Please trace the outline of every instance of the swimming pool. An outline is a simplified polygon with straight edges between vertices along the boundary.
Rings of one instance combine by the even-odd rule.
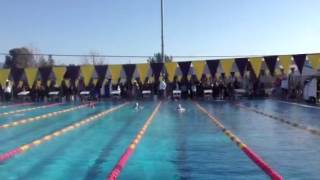
[[[149,101],[139,102],[144,108],[140,111],[135,111],[132,103],[124,104],[120,101],[99,102],[95,108],[82,107],[78,104],[57,104],[47,107],[0,117],[0,124],[13,124],[6,128],[0,128],[0,155],[23,145],[29,145],[26,151],[21,152],[0,163],[0,179],[106,179],[121,157],[138,133],[157,106],[159,101]],[[179,102],[163,101],[158,112],[148,125],[134,151],[119,175],[118,179],[270,179],[233,141],[214,124],[206,114],[201,112],[193,101],[179,101],[187,111],[183,113],[177,113],[175,109]],[[199,104],[222,123],[224,127],[232,132],[274,169],[286,179],[319,179],[320,171],[320,136],[276,120],[252,110],[255,109],[300,124],[320,130],[320,122],[317,118],[320,114],[320,109],[273,100],[256,100],[248,101],[244,100],[234,103],[219,101],[198,101]],[[34,104],[27,107],[14,107],[0,109],[1,113],[18,109],[45,106],[44,104]],[[105,111],[111,108],[117,108],[112,111]],[[18,119],[20,123],[13,125]],[[72,110],[62,112],[67,109]],[[251,108],[247,109],[242,106]]]

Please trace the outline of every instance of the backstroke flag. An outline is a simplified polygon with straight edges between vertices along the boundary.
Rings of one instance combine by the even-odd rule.
[[[93,65],[82,65],[80,68],[82,76],[83,76],[84,85],[87,86],[88,86],[93,74],[94,70],[95,69]]]
[[[47,82],[49,79],[50,75],[52,71],[52,67],[40,67],[39,70],[39,72],[43,82],[47,83]]]
[[[147,63],[143,64],[137,64],[137,66],[140,78],[140,79],[143,83],[146,78],[148,74],[149,70],[149,64],[145,64]]]
[[[166,70],[168,74],[168,78],[170,82],[172,82],[174,78],[177,66],[177,63],[175,62],[166,62],[165,65]]]
[[[264,58],[266,65],[268,68],[271,75],[274,76],[277,62],[278,56],[268,56],[264,57]]]
[[[109,69],[112,77],[112,83],[115,84],[117,83],[119,78],[120,78],[122,67],[121,65],[109,65]]]
[[[76,84],[75,80],[76,81],[78,79],[79,75],[80,68],[79,66],[69,65],[71,66],[67,66],[67,69],[65,75],[65,79],[70,79],[69,85],[72,86]]]
[[[163,63],[151,63],[150,65],[154,76],[154,80],[156,81],[159,80],[160,75],[163,68]]]
[[[10,70],[11,69],[0,69],[0,81],[2,88],[5,86],[5,83],[8,78],[9,78]]]
[[[38,70],[37,68],[30,67],[32,68],[25,68],[24,71],[25,69],[25,73],[27,80],[29,88],[30,86],[31,88],[33,84],[36,79]]]
[[[310,54],[312,55],[308,55],[308,58],[309,62],[314,70],[317,71],[320,63],[320,54]]]
[[[237,58],[236,57],[235,62],[239,70],[239,72],[242,78],[244,75],[244,73],[247,67],[248,61],[248,59],[246,58]]]
[[[293,55],[294,61],[297,66],[297,67],[299,71],[301,75],[302,73],[302,72],[306,58],[306,55],[304,54],[301,54],[297,55]]]
[[[104,80],[107,72],[108,66],[109,65],[96,65],[95,68],[95,70],[97,74],[97,76],[99,80]]]
[[[18,84],[23,74],[24,70],[23,68],[12,68],[11,71],[11,75],[13,79],[15,85],[19,85]]]
[[[57,85],[60,87],[61,84],[65,73],[66,71],[66,67],[62,66],[60,67],[53,67],[52,70],[55,76],[55,80]]]
[[[205,65],[205,61],[193,61],[192,63],[194,71],[195,71],[195,74],[198,80],[200,80],[204,71],[206,63]]]
[[[257,78],[258,76],[259,78],[261,68],[262,60],[262,58],[260,57],[252,57],[254,58],[250,58],[250,63],[254,72]]]
[[[126,79],[129,80],[131,80],[135,71],[136,65],[134,64],[127,64],[123,65],[123,68],[126,75]]]
[[[289,55],[281,55],[283,56],[279,56],[279,61],[280,63],[283,67],[285,73],[288,73],[289,72],[289,68],[291,64],[291,56]]]
[[[191,61],[188,61],[184,62],[178,62],[180,69],[182,73],[182,75],[183,77],[187,77],[188,75],[191,63]]]
[[[220,60],[220,63],[223,71],[227,77],[229,77],[232,70],[233,65],[234,63],[234,59],[222,59],[224,60]]]
[[[219,65],[219,60],[208,60],[206,61],[210,72],[212,78],[214,78],[217,71],[217,69]]]

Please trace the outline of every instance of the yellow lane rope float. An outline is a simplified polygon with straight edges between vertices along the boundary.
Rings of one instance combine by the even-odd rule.
[[[17,120],[12,122],[0,125],[0,129],[3,128],[8,128],[15,127],[20,125],[24,125],[25,124],[50,118],[51,117],[57,116],[62,114],[65,113],[77,110],[88,106],[87,104],[83,104],[83,105],[78,106],[62,110],[58,111],[52,112],[45,114],[33,117]]]
[[[124,103],[109,109],[101,112],[93,116],[89,117],[60,129],[53,132],[31,142],[20,146],[7,152],[0,155],[0,163],[12,158],[13,157],[18,154],[24,153],[25,152],[41,144],[51,140],[66,133],[74,130],[88,124],[88,123],[99,120],[100,119],[104,116],[123,107],[129,103],[126,103],[128,102]]]
[[[282,117],[278,117],[271,114],[266,113],[255,108],[253,108],[243,105],[238,104],[234,104],[236,107],[247,110],[248,111],[254,112],[256,113],[267,117],[285,124],[292,127],[309,132],[309,133],[320,136],[320,129],[317,129],[309,127],[305,125],[294,122],[290,122],[292,121],[286,119]]]
[[[256,153],[250,148],[245,144],[243,143],[241,139],[234,134],[229,130],[225,128],[223,124],[215,117],[212,115],[204,108],[198,103],[195,103],[195,105],[198,109],[209,117],[215,125],[223,131],[226,136],[230,138],[230,140],[234,142],[253,162],[258,166],[273,180],[282,180],[283,178],[282,176],[269,165]]]
[[[115,180],[120,174],[122,170],[133,153],[137,146],[141,140],[150,124],[153,120],[155,116],[158,112],[160,108],[161,104],[161,102],[160,101],[154,110],[145,123],[136,135],[135,137],[128,147],[112,170],[107,177],[107,179],[111,180]]]
[[[0,117],[2,116],[6,116],[20,113],[25,112],[33,111],[34,110],[38,109],[42,109],[58,105],[62,104],[64,103],[53,103],[51,104],[45,105],[29,108],[22,109],[6,112],[0,113]]]

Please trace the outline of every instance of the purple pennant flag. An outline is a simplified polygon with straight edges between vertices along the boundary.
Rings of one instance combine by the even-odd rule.
[[[23,68],[12,68],[11,71],[11,75],[15,84],[17,85],[19,82],[23,74],[24,70]]]
[[[188,61],[184,62],[178,62],[180,69],[182,73],[182,75],[183,77],[187,77],[188,75],[191,63],[191,61]]]
[[[268,57],[264,57],[265,62],[269,70],[271,75],[274,76],[275,68],[276,68],[277,60],[278,56],[266,56]]]
[[[214,78],[218,68],[220,60],[208,60],[206,61],[211,75],[212,77],[213,78]]]
[[[255,75],[256,79],[258,77],[253,68],[251,64],[252,63],[248,63],[246,69],[246,70]]]
[[[163,68],[163,63],[151,63],[150,65],[154,76],[156,81],[157,80],[158,80],[160,76],[161,72]]]
[[[236,57],[235,62],[239,70],[241,76],[243,77],[245,71],[247,67],[248,62],[248,58],[237,58]]]
[[[136,65],[134,64],[126,64],[122,66],[124,67],[123,68],[126,75],[127,80],[131,80],[133,76],[134,70],[135,72]]]
[[[66,72],[64,78],[69,79],[72,81],[74,81],[79,77],[80,67],[78,66],[70,65],[72,66],[67,66]]]
[[[297,66],[300,73],[301,75],[302,73],[303,67],[306,59],[306,55],[304,54],[301,54],[297,55],[293,55],[293,56],[295,63]]]
[[[40,75],[42,80],[42,82],[47,82],[49,78],[52,71],[52,67],[40,67],[39,70]]]
[[[97,72],[97,74],[99,82],[100,80],[104,80],[107,72],[108,65],[96,65],[95,68],[96,74]]]

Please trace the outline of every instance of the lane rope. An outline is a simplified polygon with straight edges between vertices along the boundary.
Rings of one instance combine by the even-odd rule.
[[[0,108],[3,108],[14,107],[26,105],[30,105],[35,104],[30,102],[26,102],[24,103],[20,103],[5,105],[1,105]]]
[[[315,135],[320,136],[320,129],[312,128],[305,125],[294,122],[290,122],[292,121],[286,119],[282,117],[275,116],[259,110],[255,108],[252,108],[238,103],[233,105],[237,106],[236,107],[247,110],[248,111],[254,112],[258,114],[262,115],[277,121],[287,125],[298,129],[303,130],[310,133]]]
[[[229,130],[225,128],[223,124],[215,117],[209,113],[206,109],[202,107],[199,103],[195,102],[194,101],[195,106],[202,112],[208,116],[216,126],[222,130],[224,134],[240,148],[254,163],[258,166],[273,180],[283,180],[283,177],[269,165],[256,153],[250,148],[249,149],[248,145],[244,144],[243,141]]]
[[[42,109],[55,106],[63,104],[64,103],[53,103],[45,105],[29,108],[22,109],[6,112],[0,113],[0,117],[2,116],[6,116],[20,113],[25,112],[33,111],[34,110],[38,109]]]
[[[88,104],[85,104],[81,105],[58,111],[52,112],[45,114],[33,117],[17,120],[12,122],[0,125],[0,129],[6,128],[10,128],[30,123],[37,121],[48,119],[48,118],[60,115],[64,113],[65,113],[77,110],[88,106]]]
[[[123,153],[121,157],[112,170],[109,174],[106,179],[109,180],[116,180],[117,178],[120,174],[122,170],[125,166],[127,162],[130,158],[134,151],[144,135],[150,124],[153,120],[155,116],[158,112],[160,108],[162,102],[160,101],[149,117],[146,121],[133,140],[127,148],[125,152]]]
[[[51,140],[52,140],[57,137],[79,128],[89,123],[94,121],[101,120],[102,117],[105,116],[110,113],[119,109],[128,104],[127,102],[122,104],[96,114],[96,115],[89,117],[77,122],[71,124],[53,132],[31,142],[20,146],[18,147],[8,151],[0,155],[0,163],[2,163],[10,159],[19,154],[26,152],[26,151],[31,149]]]
[[[277,101],[283,103],[294,105],[306,108],[309,108],[318,109],[319,111],[320,107],[319,106],[315,106],[304,104],[293,102],[284,101],[284,100],[273,99],[271,100]]]

